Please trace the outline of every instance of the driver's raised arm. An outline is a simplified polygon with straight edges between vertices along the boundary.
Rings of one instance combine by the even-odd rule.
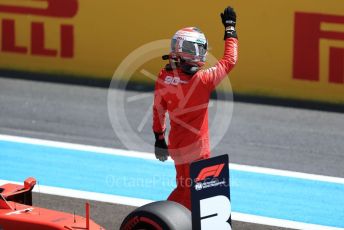
[[[236,31],[235,27],[236,23],[236,14],[232,8],[229,7],[225,9],[224,13],[221,14],[222,22],[225,28],[225,36],[224,34],[225,45],[224,54],[222,58],[216,65],[212,67],[198,72],[199,76],[204,84],[208,86],[210,90],[214,89],[227,75],[233,68],[237,62],[238,58],[238,40]]]

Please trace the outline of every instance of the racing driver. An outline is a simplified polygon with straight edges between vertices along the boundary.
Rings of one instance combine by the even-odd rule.
[[[164,57],[170,61],[161,71],[156,82],[155,87],[153,111],[153,129],[155,136],[155,154],[157,159],[161,161],[167,160],[169,154],[174,161],[176,170],[176,178],[177,186],[167,199],[177,202],[191,210],[189,166],[191,162],[210,157],[209,133],[208,128],[208,105],[211,93],[216,87],[227,75],[232,70],[236,63],[238,58],[238,42],[236,30],[236,14],[232,7],[227,7],[221,15],[222,21],[225,28],[224,36],[225,44],[224,54],[221,60],[214,66],[208,69],[202,69],[206,59],[208,45],[205,36],[198,28],[192,27],[185,28],[176,32],[171,41],[171,50],[170,54]],[[165,120],[167,111],[170,119],[170,129],[167,146],[165,139],[166,124]]]

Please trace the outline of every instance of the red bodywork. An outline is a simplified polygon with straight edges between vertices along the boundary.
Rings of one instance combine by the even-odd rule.
[[[98,225],[96,223],[89,219],[89,204],[86,205],[86,218],[79,216],[67,213],[32,206],[32,190],[36,183],[35,178],[29,178],[24,181],[24,186],[15,184],[7,184],[0,186],[0,230],[79,230],[83,229],[94,230],[106,230]]]

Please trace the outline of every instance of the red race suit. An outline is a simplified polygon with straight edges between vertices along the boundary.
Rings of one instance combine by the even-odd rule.
[[[238,40],[235,38],[226,38],[225,45],[224,55],[214,67],[197,71],[193,76],[187,75],[179,68],[171,70],[162,69],[156,81],[155,87],[153,111],[153,131],[160,133],[165,131],[166,127],[166,113],[167,111],[170,119],[170,129],[168,141],[168,150],[171,157],[174,160],[176,168],[177,187],[170,195],[168,199],[182,204],[191,210],[189,168],[190,163],[196,160],[210,158],[209,132],[208,127],[208,105],[211,93],[216,87],[227,75],[232,70],[236,63],[238,58]]]

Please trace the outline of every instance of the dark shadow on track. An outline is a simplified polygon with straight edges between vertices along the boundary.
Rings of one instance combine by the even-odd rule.
[[[50,82],[66,84],[79,85],[94,87],[108,88],[110,86],[110,82],[108,79],[96,77],[88,76],[82,76],[62,74],[57,73],[55,74],[47,74],[32,72],[21,71],[6,69],[0,69],[0,76],[2,77],[16,79],[24,79],[28,80]],[[272,105],[295,108],[300,108],[312,110],[334,112],[340,113],[344,113],[344,104],[340,104],[305,100],[301,100],[282,98],[277,98],[265,96],[252,95],[248,95],[244,94],[234,93],[234,101],[249,103],[261,104],[268,105]],[[127,85],[126,90],[140,91],[145,92],[153,91],[154,88],[153,85],[132,82]],[[216,94],[212,94],[212,99],[216,98]],[[110,78],[111,76],[107,77]]]

